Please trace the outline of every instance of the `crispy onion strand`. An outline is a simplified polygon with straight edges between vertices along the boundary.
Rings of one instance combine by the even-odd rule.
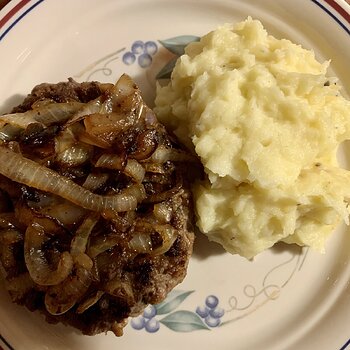
[[[66,121],[76,112],[81,109],[84,104],[77,102],[71,102],[69,103],[54,103],[42,106],[39,108],[35,109],[22,113],[18,113],[8,114],[0,116],[0,125],[8,123],[15,126],[25,129],[29,124],[36,123],[40,123],[46,126],[51,125],[55,123],[62,123]]]
[[[55,285],[65,280],[72,270],[73,266],[73,260],[69,252],[64,252],[61,254],[56,270],[50,267],[42,247],[47,239],[47,237],[43,227],[34,221],[26,230],[24,244],[24,254],[26,265],[30,275],[34,282],[40,285]]]
[[[91,214],[86,218],[77,230],[73,239],[72,238],[71,247],[71,253],[74,257],[75,256],[81,253],[85,253],[89,237],[92,231],[99,219],[99,215],[93,214]]]
[[[18,154],[4,147],[0,146],[0,163],[4,165],[0,169],[1,174],[15,181],[40,190],[53,193],[87,209],[99,212],[109,209],[115,211],[127,211],[136,209],[137,203],[145,198],[145,190],[141,184],[134,185],[115,195],[105,196],[97,195],[78,185],[70,179],[60,175],[56,172]]]
[[[64,282],[49,288],[45,295],[45,305],[46,309],[50,314],[55,315],[60,315],[65,313],[71,309],[77,302],[87,291],[92,281],[91,271],[83,267],[78,264],[77,263],[73,274],[67,278]]]
[[[168,251],[171,247],[175,241],[177,236],[176,231],[172,226],[168,224],[162,225],[153,225],[152,230],[158,233],[162,237],[162,242],[161,246],[154,248],[153,247],[152,241],[150,233],[146,231],[144,232],[136,232],[132,238],[129,242],[129,248],[134,251],[138,253],[144,253],[153,255],[157,255],[162,254]]]

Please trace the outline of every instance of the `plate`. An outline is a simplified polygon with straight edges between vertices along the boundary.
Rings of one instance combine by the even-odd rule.
[[[47,325],[40,314],[30,312],[12,303],[1,284],[0,289],[0,330],[3,348],[20,350],[97,349],[141,350],[168,349],[199,349],[203,350],[248,349],[296,349],[343,350],[349,347],[350,301],[350,240],[349,229],[342,224],[328,241],[325,254],[281,244],[259,255],[252,261],[227,254],[217,245],[198,235],[186,279],[172,292],[164,303],[148,309],[143,318],[131,319],[123,337],[117,338],[111,334],[89,337],[80,335],[71,328],[60,325]],[[348,73],[350,57],[350,6],[342,0],[194,0],[14,0],[0,12],[0,94],[1,98],[0,113],[11,110],[35,84],[42,82],[59,82],[71,76],[78,81],[93,80],[113,82],[124,72],[130,74],[140,86],[148,103],[152,106],[156,78],[167,76],[171,67],[171,61],[182,53],[186,44],[223,23],[241,21],[249,15],[262,21],[269,32],[278,37],[288,38],[308,48],[313,48],[320,60],[331,58],[331,73],[338,76],[346,94],[350,94],[350,77]],[[350,163],[346,146],[339,153],[340,160],[346,168]],[[142,327],[147,320],[149,327]],[[209,311],[213,317],[207,317]]]

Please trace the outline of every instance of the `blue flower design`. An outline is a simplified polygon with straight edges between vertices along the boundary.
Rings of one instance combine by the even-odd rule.
[[[189,295],[190,295],[195,291],[180,291],[176,290],[169,293],[168,297],[161,303],[156,305],[149,305],[140,316],[133,318],[130,323],[131,327],[136,330],[140,330],[144,329],[149,333],[156,333],[160,329],[161,325],[166,327],[171,330],[177,332],[191,332],[197,330],[209,330],[210,328],[205,323],[205,321],[194,312],[186,310],[179,310],[175,311]],[[209,308],[207,314],[209,317]]]
[[[224,315],[225,312],[223,308],[219,307],[219,298],[213,295],[209,295],[205,300],[205,305],[199,306],[196,309],[196,314],[201,317],[204,321],[206,325],[212,328],[217,327],[221,324],[221,319]]]
[[[136,317],[131,320],[131,327],[136,330],[140,330],[144,329],[149,333],[153,333],[157,332],[160,328],[160,322],[155,318],[157,315],[157,310],[155,306],[151,305],[149,305],[144,311],[142,315]]]
[[[189,332],[201,330],[210,330],[221,325],[222,323],[222,318],[225,313],[224,309],[219,306],[219,298],[213,294],[206,297],[204,304],[197,307],[195,312],[187,310],[175,310],[195,291],[184,291],[176,290],[171,292],[168,296],[162,303],[155,305],[149,305],[140,316],[133,318],[130,323],[131,327],[136,330],[140,330],[145,329],[146,332],[151,333],[155,333],[159,331],[161,325],[166,327],[175,332]]]
[[[138,41],[133,42],[131,46],[130,51],[125,52],[122,58],[123,62],[127,65],[131,65],[137,60],[138,65],[142,68],[148,68],[152,63],[152,57],[157,53],[158,49],[156,42],[150,41],[144,42],[140,40],[136,40]]]

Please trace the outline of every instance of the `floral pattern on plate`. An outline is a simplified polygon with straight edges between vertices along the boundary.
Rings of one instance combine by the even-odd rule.
[[[189,332],[204,329],[208,330],[215,327],[219,326],[221,322],[221,318],[225,312],[222,308],[218,306],[219,302],[218,297],[211,295],[206,298],[205,305],[197,307],[195,312],[187,310],[182,310],[174,311],[186,298],[195,291],[189,291],[175,290],[170,293],[165,301],[157,305],[149,305],[140,316],[133,318],[130,323],[132,328],[136,330],[144,329],[150,333],[154,333],[159,330],[161,324],[174,331],[179,332]],[[157,316],[161,316],[166,314],[166,316],[158,320]]]
[[[127,66],[131,66],[136,65],[141,68],[145,69],[150,67],[154,61],[154,56],[160,51],[156,41],[148,40],[149,41],[135,40],[128,48],[124,47],[117,50],[101,58],[89,65],[76,75],[75,78],[82,78],[87,81],[90,81],[96,74],[101,73],[105,76],[111,76],[114,68],[113,64],[121,58],[122,62]],[[155,78],[158,79],[166,79],[170,78],[171,73],[179,56],[184,55],[185,48],[188,44],[195,41],[199,41],[199,37],[191,35],[183,35],[163,40],[158,40],[159,44],[173,55],[171,59],[165,63],[163,67],[159,71]]]
[[[131,45],[131,49],[123,54],[122,59],[123,63],[127,65],[131,65],[137,60],[138,65],[142,68],[148,68],[152,63],[152,56],[156,54],[158,50],[158,47],[155,41],[149,41],[145,42],[138,40]]]
[[[248,284],[244,286],[243,291],[244,296],[250,301],[245,305],[240,302],[236,296],[232,296],[228,299],[226,310],[223,303],[221,303],[219,297],[215,295],[208,295],[201,305],[193,306],[192,310],[184,309],[177,310],[180,305],[195,292],[194,290],[186,291],[176,289],[169,293],[167,297],[162,303],[155,305],[149,305],[144,311],[142,315],[132,318],[130,324],[134,330],[144,330],[149,333],[155,333],[159,331],[162,325],[176,332],[189,332],[201,330],[209,330],[232,323],[247,316],[258,309],[269,301],[277,299],[280,295],[282,290],[290,281],[297,271],[301,269],[307,256],[308,249],[302,249],[301,254],[293,256],[287,260],[273,267],[267,272],[262,281],[262,285],[258,287],[253,284]],[[283,279],[279,280],[272,278],[272,274],[276,271],[287,266],[291,269],[290,275],[285,275]]]

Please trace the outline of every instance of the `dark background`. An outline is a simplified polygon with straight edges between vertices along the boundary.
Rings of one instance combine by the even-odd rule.
[[[1,9],[11,0],[0,0],[0,9]]]

